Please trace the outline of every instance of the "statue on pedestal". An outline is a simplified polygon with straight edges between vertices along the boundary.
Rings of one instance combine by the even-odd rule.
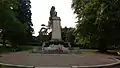
[[[57,12],[55,11],[55,7],[53,5],[50,11],[50,17],[57,17]]]
[[[52,53],[56,52],[59,53],[64,53],[62,52],[68,53],[69,52],[68,48],[71,47],[70,44],[71,43],[65,42],[63,41],[61,35],[61,21],[60,17],[57,16],[57,11],[56,13],[55,8],[56,7],[52,6],[50,11],[50,15],[48,23],[48,28],[52,30],[51,36],[51,40],[48,41],[43,43],[43,44],[42,46],[43,50],[47,51],[45,50],[49,51],[47,50],[52,51],[54,52]]]
[[[52,26],[52,17],[57,17],[57,11],[56,13],[55,8],[56,7],[52,6],[50,11],[50,15],[48,23],[48,27],[51,28]]]

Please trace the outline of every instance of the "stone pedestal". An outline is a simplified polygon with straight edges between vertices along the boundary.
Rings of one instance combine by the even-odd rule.
[[[70,46],[71,48],[70,43],[66,42],[63,41],[61,35],[61,21],[60,17],[57,16],[57,11],[56,13],[55,8],[54,5],[51,9],[50,14],[48,25],[48,27],[52,29],[52,36],[50,41],[46,42],[43,43],[42,48],[43,51],[41,52],[45,53],[47,50],[49,54],[49,52],[54,53],[56,52],[57,53],[64,53],[64,52],[68,53],[69,51]]]
[[[62,40],[61,35],[61,21],[60,17],[52,17],[52,36],[51,40],[57,40],[61,41]]]

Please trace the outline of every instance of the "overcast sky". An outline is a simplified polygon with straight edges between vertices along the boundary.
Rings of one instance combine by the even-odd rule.
[[[49,13],[52,6],[55,6],[56,8],[57,14],[61,19],[61,23],[62,27],[66,27],[64,26],[71,27],[75,27],[75,23],[76,21],[74,13],[73,15],[73,10],[71,8],[71,4],[72,0],[31,0],[31,4],[32,8],[31,7],[32,15],[32,21],[34,26],[33,27],[35,31],[35,34],[33,35],[37,36],[39,31],[41,27],[41,24],[45,24],[48,25],[48,21],[49,19],[50,13]]]

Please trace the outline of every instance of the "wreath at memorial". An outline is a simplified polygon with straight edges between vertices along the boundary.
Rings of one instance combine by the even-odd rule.
[[[56,50],[56,51],[63,52],[63,51],[62,47],[59,46]]]

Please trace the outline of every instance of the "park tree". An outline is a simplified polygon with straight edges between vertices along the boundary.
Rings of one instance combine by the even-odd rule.
[[[61,34],[62,40],[67,41],[67,37],[66,39],[67,36],[66,36],[68,29],[67,27],[63,27],[65,28],[61,28]]]
[[[94,45],[99,47],[99,51],[101,52],[105,52],[106,51],[108,46],[116,45],[120,44],[119,42],[120,40],[120,20],[119,22],[120,18],[120,0],[72,0],[72,8],[74,9],[74,13],[77,14],[77,20],[78,18],[77,25],[77,29],[75,33],[76,33],[76,42],[82,44],[89,44]]]
[[[71,46],[75,46],[77,44],[74,43],[75,39],[75,35],[74,34],[75,28],[70,28],[72,27],[68,28],[68,30],[66,36],[68,42],[70,42]]]
[[[49,41],[51,38],[51,32],[48,33],[48,28],[44,23],[43,25],[42,23],[41,28],[39,32],[38,39],[41,45],[43,42]]]
[[[33,26],[31,19],[31,15],[32,15],[30,8],[31,8],[31,4],[30,0],[18,0],[18,8],[17,13],[18,13],[17,17],[21,23],[26,25],[27,27],[26,32],[27,30],[26,42],[29,42],[33,40],[32,35],[34,31],[35,30],[31,27]]]
[[[75,42],[75,35],[74,34],[75,28],[69,27],[70,28],[65,27],[61,29],[63,30],[61,31],[62,35],[62,40],[67,41],[65,42],[70,42],[70,43],[73,47],[75,45],[74,40]]]
[[[16,0],[0,0],[0,29],[2,30],[1,35],[2,35],[3,45],[5,45],[5,40],[9,40],[10,42],[13,46],[17,45],[21,40],[22,42],[22,40],[25,35],[26,30],[25,32],[26,26],[25,25],[20,23],[20,22],[16,17],[16,12],[14,10],[18,9],[18,1]]]

